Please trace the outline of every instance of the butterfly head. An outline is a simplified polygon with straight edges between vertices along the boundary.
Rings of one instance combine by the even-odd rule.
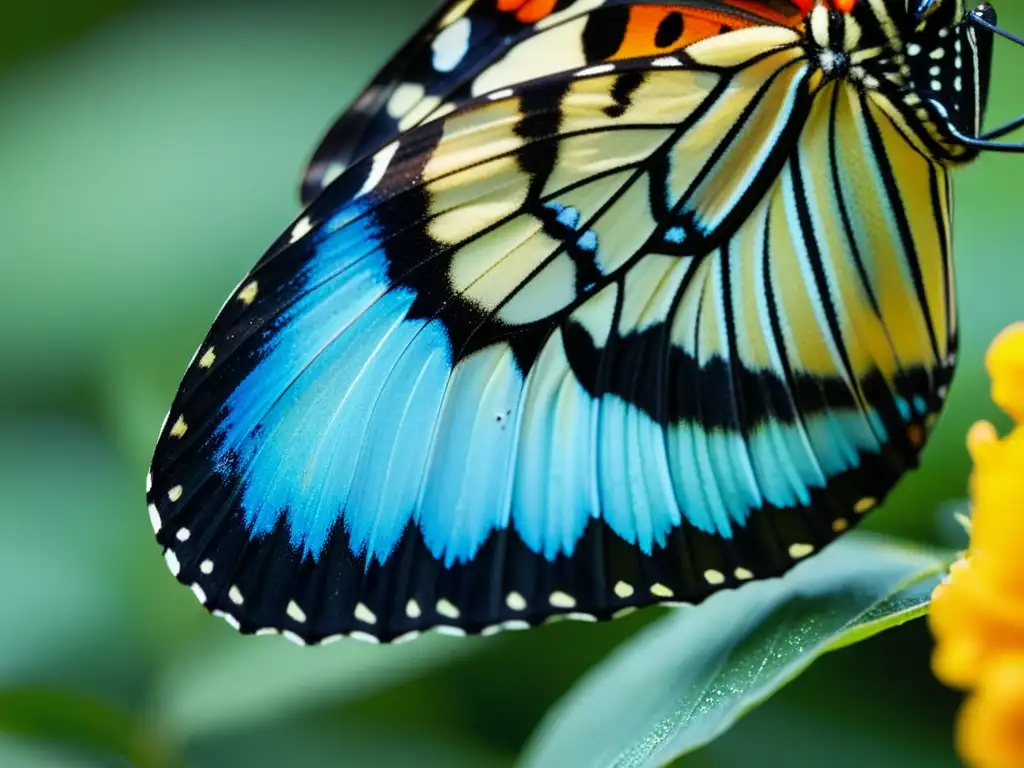
[[[903,126],[917,135],[937,158],[952,162],[972,159],[978,151],[962,139],[979,136],[987,100],[994,37],[988,29],[976,23],[976,18],[995,25],[995,10],[987,3],[968,13],[963,0],[857,0],[840,5],[834,0],[817,0],[807,16],[807,40],[811,55],[827,78],[850,78],[870,97],[882,100]]]
[[[953,155],[968,159],[976,155],[977,151],[964,145],[957,137],[961,135],[976,137],[980,135],[988,97],[994,38],[989,31],[971,22],[962,0],[910,0],[910,22],[905,34],[904,61],[908,92],[920,98],[923,104],[916,109],[919,120],[937,128],[944,145]],[[991,5],[984,4],[969,12],[993,25],[997,22],[995,11]]]

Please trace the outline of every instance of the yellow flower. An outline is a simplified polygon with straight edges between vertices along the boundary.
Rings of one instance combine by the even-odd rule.
[[[971,691],[961,714],[957,732],[958,747],[966,762],[974,768],[1021,768],[1024,764],[1024,554],[1024,322],[1006,329],[991,346],[985,363],[992,379],[993,400],[1018,424],[1007,437],[1000,439],[994,427],[985,421],[975,425],[968,435],[968,447],[975,466],[971,481],[972,513],[971,547],[952,569],[948,578],[933,594],[930,623],[937,643],[932,663],[936,676],[947,684]]]
[[[987,768],[1020,768],[1024,763],[1024,650],[996,656],[990,663],[987,674],[981,679],[962,709],[957,731],[957,739],[961,753],[969,765]]]

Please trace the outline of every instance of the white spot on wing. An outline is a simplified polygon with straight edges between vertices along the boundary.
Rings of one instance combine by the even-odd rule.
[[[424,87],[418,83],[401,83],[395,89],[386,106],[388,115],[395,119],[401,118],[426,96]]]
[[[707,582],[712,585],[722,585],[725,581],[725,576],[719,571],[713,569],[709,569],[704,572],[704,577]]]
[[[794,543],[789,548],[789,555],[794,559],[800,559],[806,557],[814,552],[814,548],[812,545],[805,543]]]
[[[603,74],[611,72],[615,70],[615,64],[607,63],[582,69],[576,72],[576,77],[585,77]]]
[[[306,615],[299,605],[294,601],[290,601],[286,608],[287,615],[295,621],[299,623],[305,623],[307,618]]]
[[[147,506],[151,523],[155,533],[159,533],[162,527],[162,522],[157,509],[155,505],[151,504]]]
[[[238,299],[246,306],[251,305],[258,293],[258,281],[251,281],[242,288],[238,294]]]
[[[190,588],[200,603],[205,605],[207,598],[206,594],[202,587],[197,583],[193,583]]]
[[[188,541],[191,536],[190,530],[186,528],[181,528],[176,532],[176,537],[180,542],[184,542]]]
[[[308,216],[303,216],[295,225],[292,230],[290,237],[290,242],[295,243],[307,235],[313,229],[312,224]]]
[[[506,604],[511,610],[520,611],[525,610],[527,606],[527,601],[521,594],[515,591],[511,591],[506,598]]]
[[[356,196],[357,198],[362,196],[373,190],[380,182],[383,178],[390,163],[397,151],[399,146],[399,142],[394,142],[376,153],[373,158],[371,171],[363,186]]]
[[[206,559],[201,562],[200,566],[200,570],[203,574],[208,575],[212,573],[214,569],[214,565],[212,560]]]
[[[230,601],[237,605],[241,605],[245,602],[242,594],[237,585],[232,585],[229,590],[228,596],[229,596]]]
[[[416,619],[421,616],[421,609],[417,601],[411,598],[407,603],[406,608],[406,614],[409,618]]]
[[[491,101],[497,101],[508,98],[514,95],[514,92],[512,88],[502,88],[491,93],[486,97]]]
[[[355,618],[361,622],[373,625],[377,623],[377,616],[366,606],[361,602],[356,605],[354,612]]]
[[[462,17],[439,32],[432,45],[433,57],[432,63],[435,69],[445,73],[453,71],[460,63],[468,52],[472,27],[471,21],[467,17]]]
[[[380,644],[380,639],[371,634],[360,631],[353,631],[348,635],[351,639],[372,644]]]
[[[176,438],[181,438],[187,433],[187,425],[182,416],[179,416],[170,431],[170,436]]]
[[[281,634],[285,638],[296,645],[303,646],[307,644],[303,638],[297,634],[289,630],[282,630]]]
[[[442,599],[437,602],[436,609],[439,614],[451,619],[456,620],[460,617],[460,612],[456,606],[446,599]]]
[[[173,550],[168,549],[165,553],[165,560],[169,569],[174,576],[176,576],[180,573],[181,567],[176,555]]]
[[[877,500],[873,497],[864,497],[857,502],[854,506],[854,510],[856,514],[861,515],[866,513],[872,509],[877,505]]]
[[[552,606],[558,608],[570,609],[576,607],[576,602],[574,598],[566,593],[559,591],[555,591],[549,596],[549,601]]]
[[[455,637],[466,637],[466,632],[462,628],[445,625],[440,625],[435,628],[439,634]]]

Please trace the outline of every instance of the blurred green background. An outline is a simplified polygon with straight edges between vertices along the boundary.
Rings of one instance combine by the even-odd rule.
[[[425,16],[433,0],[229,2],[144,2],[140,0],[41,0],[3,4],[0,18],[0,766],[509,765],[544,711],[579,675],[658,611],[603,625],[558,624],[527,633],[464,641],[435,637],[392,649],[341,643],[322,649],[300,649],[279,638],[243,638],[207,614],[167,573],[148,522],[142,488],[152,444],[182,372],[224,297],[297,211],[298,171],[331,119]],[[685,766],[955,766],[950,733],[957,698],[930,679],[927,628],[919,622],[828,658],[714,745],[680,763]],[[978,417],[994,417],[982,364],[986,344],[1006,324],[1021,317],[1021,160],[987,156],[957,177],[957,247],[963,355],[949,408],[918,472],[871,522],[875,528],[925,541],[961,545],[948,506],[964,496],[969,465],[963,445],[966,428]],[[1007,119],[1021,109],[1018,52],[999,47],[991,119]],[[1006,2],[1000,17],[1010,28],[1024,29],[1024,7]]]

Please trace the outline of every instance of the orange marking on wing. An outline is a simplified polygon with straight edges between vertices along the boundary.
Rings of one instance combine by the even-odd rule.
[[[667,7],[663,5],[638,5],[631,8],[623,41],[611,60],[617,60],[650,56],[681,49],[705,39],[730,31],[756,25],[758,21],[725,11],[696,8]],[[732,7],[758,16],[766,22],[794,26],[800,23],[803,17],[792,10],[788,16],[774,10],[775,6],[760,0],[731,0],[727,4]],[[681,14],[683,19],[683,33],[666,45],[657,45],[658,31],[663,21],[672,14]]]
[[[551,14],[555,8],[558,0],[497,0],[498,11],[509,12],[515,11],[517,20],[525,24],[534,23]]]
[[[831,0],[831,6],[836,10],[846,13],[851,13],[857,0]],[[808,13],[813,10],[819,0],[792,0],[792,2],[800,8],[803,12]],[[824,0],[827,5],[830,0]]]
[[[630,9],[625,33],[621,45],[611,59],[616,60],[633,58],[654,55],[670,48],[678,48],[678,41],[674,41],[672,45],[665,48],[660,48],[656,45],[655,40],[659,26],[663,20],[673,13],[680,13],[679,9],[667,8],[663,6],[648,6],[640,5]]]

